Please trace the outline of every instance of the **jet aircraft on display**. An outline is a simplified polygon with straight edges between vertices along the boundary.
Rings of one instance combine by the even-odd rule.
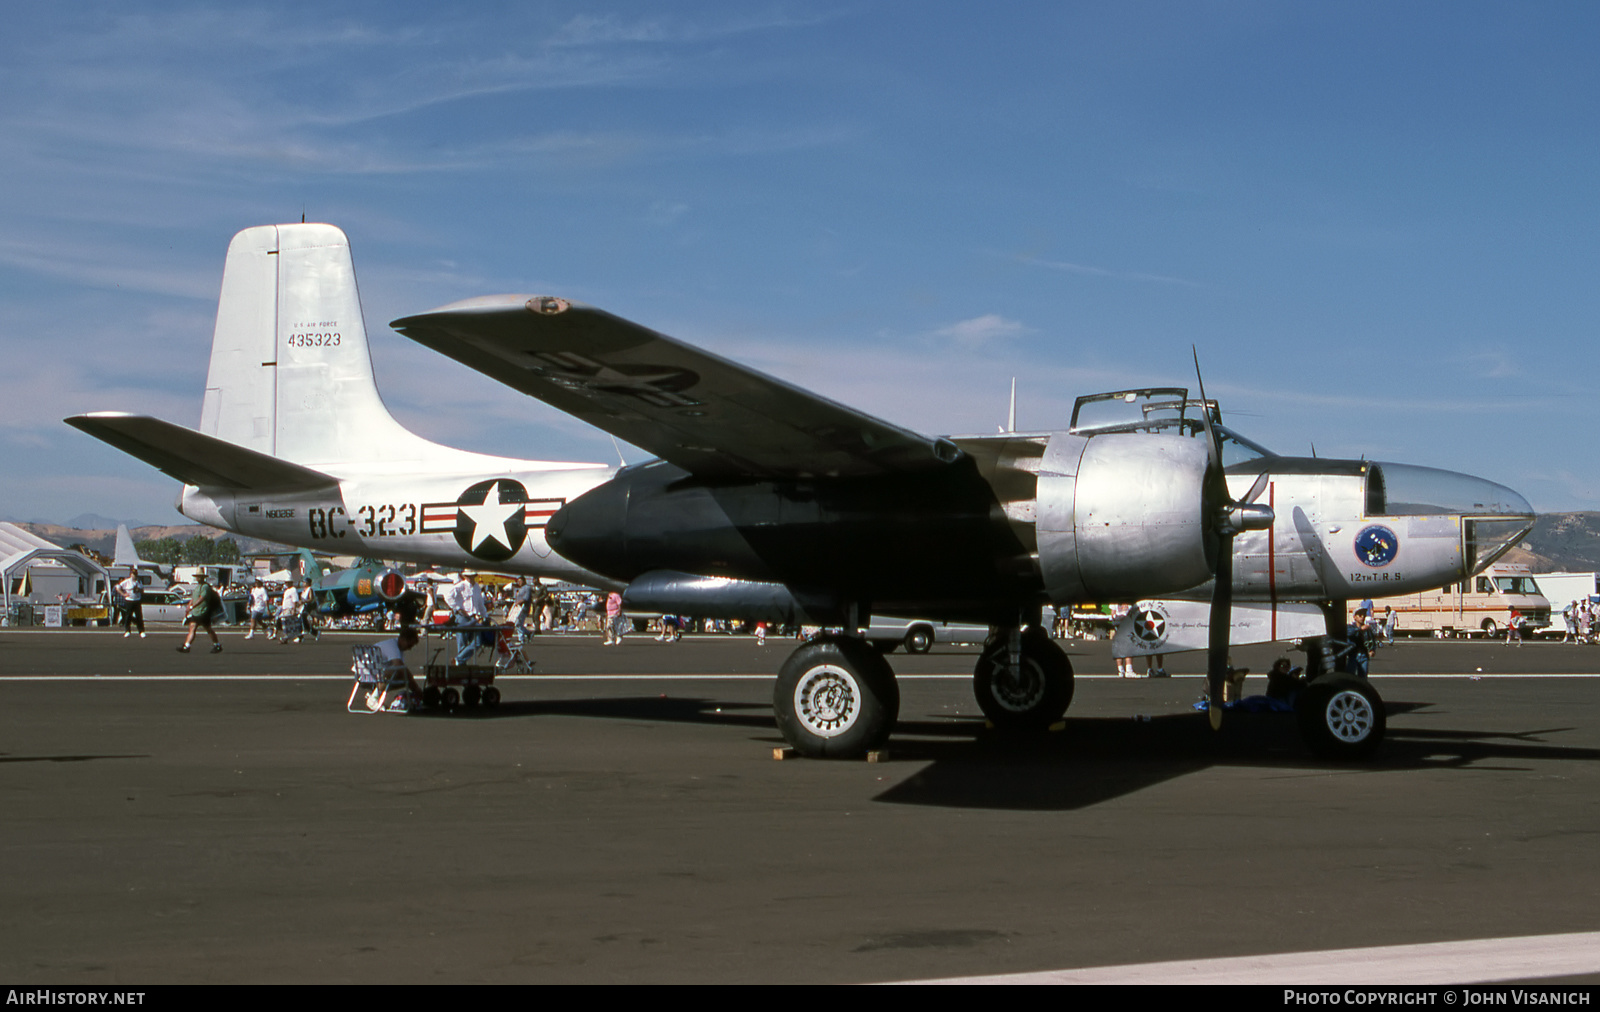
[[[320,612],[327,617],[365,616],[376,628],[383,628],[388,612],[399,612],[408,622],[420,619],[424,596],[409,587],[404,576],[381,560],[370,558],[359,559],[348,569],[330,571],[306,549],[300,551],[304,577],[311,580]]]
[[[1080,398],[1066,430],[951,437],[923,436],[581,303],[546,295],[473,298],[394,322],[403,335],[658,456],[630,467],[512,459],[451,449],[418,437],[391,418],[375,385],[347,238],[333,225],[293,224],[245,229],[229,246],[199,430],[144,416],[102,411],[66,421],[180,480],[179,511],[197,521],[253,537],[333,552],[532,575],[623,591],[625,606],[646,611],[817,625],[830,630],[800,645],[782,665],[773,696],[778,728],[803,755],[854,756],[883,745],[896,723],[899,693],[890,663],[857,635],[874,613],[982,623],[994,630],[976,664],[973,684],[980,708],[1002,730],[1040,729],[1060,720],[1074,695],[1071,661],[1039,624],[1046,604],[1145,601],[1138,649],[1205,647],[1215,700],[1231,639],[1306,638],[1315,677],[1300,701],[1312,747],[1335,754],[1364,754],[1383,736],[1383,703],[1367,681],[1332,672],[1326,634],[1343,628],[1346,599],[1433,589],[1480,571],[1532,529],[1533,509],[1512,489],[1468,475],[1406,465],[1280,456],[1228,430],[1210,403],[1179,388],[1126,391]],[[1197,641],[1193,615],[1177,605],[1203,608],[1206,635]]]

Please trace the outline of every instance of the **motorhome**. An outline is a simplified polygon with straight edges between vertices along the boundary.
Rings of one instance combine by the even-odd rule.
[[[1397,635],[1430,634],[1438,638],[1478,636],[1492,638],[1507,632],[1513,609],[1522,616],[1529,631],[1538,631],[1550,625],[1551,604],[1542,593],[1530,567],[1523,564],[1497,563],[1467,580],[1431,591],[1372,599],[1372,608],[1381,623],[1385,608],[1390,606],[1396,614],[1395,631]],[[1352,615],[1362,602],[1351,601],[1349,607]]]

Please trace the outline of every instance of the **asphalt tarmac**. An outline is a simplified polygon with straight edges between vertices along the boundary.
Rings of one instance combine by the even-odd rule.
[[[533,647],[541,675],[503,681],[500,709],[408,717],[347,714],[349,646],[375,637],[328,636],[318,645],[284,646],[228,631],[223,654],[176,655],[174,631],[126,641],[114,632],[0,632],[0,977],[20,983],[317,982],[875,982],[1599,930],[1600,647],[1415,641],[1379,652],[1373,679],[1389,705],[1389,738],[1375,759],[1351,766],[1314,760],[1301,746],[1291,717],[1232,715],[1218,734],[1195,711],[1200,655],[1171,657],[1172,680],[1115,680],[1105,644],[1068,644],[1081,679],[1063,731],[1016,743],[986,733],[965,677],[976,648],[890,658],[902,678],[902,715],[885,763],[772,760],[771,677],[790,645],[709,636],[667,646],[639,636],[609,649],[593,638],[541,637]],[[1273,652],[1240,650],[1236,660],[1264,672]]]

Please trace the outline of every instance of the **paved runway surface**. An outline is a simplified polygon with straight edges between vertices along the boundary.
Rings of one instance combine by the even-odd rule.
[[[1284,717],[1232,717],[1217,735],[1190,708],[1200,681],[1082,678],[1065,730],[1029,744],[1002,743],[985,734],[965,679],[921,676],[971,672],[972,649],[890,659],[904,675],[902,716],[887,763],[772,762],[771,676],[789,645],[706,638],[667,647],[639,636],[614,649],[588,639],[543,638],[535,650],[544,677],[505,681],[502,708],[453,716],[365,717],[345,713],[349,637],[294,648],[224,633],[225,653],[177,656],[171,631],[138,641],[103,632],[0,632],[0,905],[0,976],[19,982],[860,982],[1010,973],[1599,930],[1600,648],[1419,642],[1381,651],[1373,671],[1390,708],[1390,739],[1374,761],[1347,767],[1311,759]],[[1071,645],[1080,675],[1112,671],[1104,644]],[[1168,667],[1197,673],[1198,654]],[[1264,671],[1271,652],[1245,658]]]

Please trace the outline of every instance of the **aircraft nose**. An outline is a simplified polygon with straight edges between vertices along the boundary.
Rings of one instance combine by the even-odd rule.
[[[1391,515],[1448,515],[1461,517],[1467,571],[1478,572],[1514,546],[1531,531],[1537,515],[1524,497],[1504,485],[1463,473],[1404,464],[1380,463],[1373,465],[1381,480],[1369,484],[1369,512]]]

